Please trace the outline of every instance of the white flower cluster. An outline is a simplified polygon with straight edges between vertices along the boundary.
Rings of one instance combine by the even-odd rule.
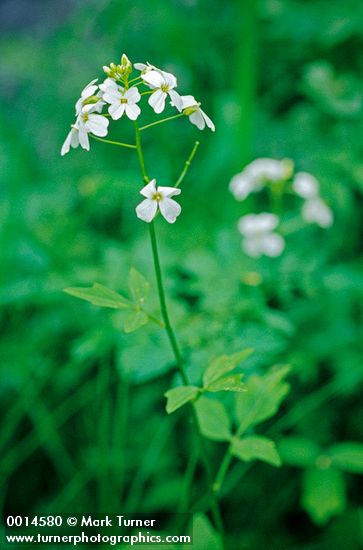
[[[282,236],[273,231],[277,228],[280,219],[275,214],[269,213],[262,213],[260,214],[249,214],[240,218],[238,225],[239,230],[244,238],[242,242],[242,248],[246,254],[252,257],[257,258],[263,255],[271,257],[277,257],[282,253],[285,247],[285,242]]]
[[[260,191],[267,183],[281,182],[290,178],[293,172],[293,162],[289,159],[278,160],[267,158],[258,158],[245,167],[243,171],[237,174],[231,179],[229,188],[237,200],[242,201],[248,197],[252,193]]]
[[[304,199],[301,214],[304,222],[316,224],[323,228],[329,228],[333,222],[333,214],[331,210],[319,195],[319,184],[315,177],[306,172],[297,172],[293,178],[294,164],[290,159],[279,160],[267,158],[259,158],[247,165],[243,171],[235,175],[231,180],[229,186],[231,192],[237,200],[243,201],[252,193],[258,192],[265,187],[269,187],[273,196],[275,190],[279,195],[290,191]],[[285,248],[285,239],[276,231],[280,223],[279,217],[275,214],[265,212],[260,214],[249,214],[239,218],[238,229],[243,237],[242,248],[247,255],[255,258],[265,255],[271,257],[279,256]]]
[[[107,75],[106,81],[96,85],[97,79],[89,83],[81,93],[81,96],[76,103],[76,119],[61,149],[61,155],[68,153],[71,147],[76,148],[79,144],[84,150],[89,150],[89,134],[99,137],[105,137],[108,132],[109,121],[108,116],[117,121],[124,115],[131,120],[135,121],[139,117],[141,110],[138,104],[142,95],[149,95],[148,103],[157,115],[164,111],[167,98],[170,98],[170,105],[189,118],[190,122],[202,130],[207,127],[214,131],[215,127],[212,121],[201,108],[199,102],[191,95],[182,96],[176,91],[177,79],[173,74],[164,71],[150,64],[136,63],[134,67],[138,73],[136,77],[129,79],[133,70],[132,64],[124,53],[119,66],[113,63],[102,68]],[[138,88],[142,84],[147,89],[141,94]],[[102,114],[103,108],[107,106],[108,114]]]

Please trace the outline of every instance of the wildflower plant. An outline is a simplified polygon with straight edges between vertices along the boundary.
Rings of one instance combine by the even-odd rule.
[[[90,139],[136,152],[140,168],[140,190],[143,200],[134,206],[136,216],[148,225],[162,320],[149,311],[148,301],[151,285],[135,268],[131,268],[128,282],[129,290],[126,296],[97,283],[88,288],[66,288],[67,293],[101,307],[124,310],[124,332],[132,332],[152,321],[166,330],[181,383],[166,392],[166,410],[169,415],[183,407],[187,407],[199,442],[200,459],[204,466],[208,483],[208,500],[215,526],[220,536],[220,545],[223,549],[223,521],[218,498],[233,457],[246,462],[257,459],[278,467],[281,462],[274,440],[255,433],[255,426],[276,413],[289,388],[285,380],[288,373],[288,367],[277,367],[263,377],[254,376],[246,381],[239,367],[253,351],[248,349],[215,357],[205,366],[200,384],[191,383],[185,359],[180,347],[169,312],[164,286],[155,219],[159,215],[170,224],[176,223],[182,209],[177,199],[182,191],[181,186],[199,145],[196,141],[175,185],[157,185],[156,173],[151,180],[145,164],[142,142],[143,133],[159,124],[185,117],[200,130],[216,130],[213,122],[201,108],[201,104],[191,95],[179,95],[177,77],[148,63],[138,63],[133,66],[124,53],[120,63],[102,67],[107,77],[100,85],[94,79],[85,87],[76,103],[75,113],[76,119],[62,147],[61,154],[65,156],[72,148],[79,146],[88,151],[90,147]],[[258,236],[252,235],[256,221],[253,216],[240,222],[240,230],[250,237],[249,252],[256,256],[263,253],[277,255],[283,246],[282,238],[274,232],[278,222],[277,217],[271,214],[260,214]],[[105,139],[110,125],[114,121],[134,124],[135,143],[126,143]],[[205,439],[223,443],[226,447],[224,456],[218,468],[213,467]],[[176,114],[139,126],[139,119],[145,109],[152,110],[159,116],[163,111],[168,101]],[[194,454],[190,453],[193,461],[186,467],[189,489],[195,472]],[[281,167],[276,164],[276,179],[280,180],[291,167],[288,163]],[[224,399],[228,393],[233,401]],[[263,172],[263,179],[270,176]]]

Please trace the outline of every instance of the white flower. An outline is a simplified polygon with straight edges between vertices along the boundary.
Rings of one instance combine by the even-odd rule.
[[[71,131],[69,132],[63,145],[61,151],[62,156],[69,152],[70,147],[76,148],[79,144],[84,150],[90,150],[88,133],[91,133],[97,136],[102,137],[106,136],[108,131],[109,120],[105,117],[99,114],[96,114],[92,111],[96,108],[94,104],[90,104],[83,107],[82,112],[78,116],[75,123],[72,127]]]
[[[319,189],[319,184],[314,176],[306,172],[298,172],[295,176],[292,186],[295,193],[305,199],[309,199],[318,195]]]
[[[90,104],[94,105],[94,111],[101,112],[104,104],[101,97],[97,94],[98,86],[94,84],[96,83],[98,79],[94,79],[85,87],[81,93],[81,96],[76,103],[75,107],[76,109],[76,115],[78,116],[81,112],[83,108],[86,104]]]
[[[163,186],[156,187],[156,180],[152,179],[140,192],[145,198],[136,208],[137,217],[146,222],[151,222],[154,218],[157,212],[158,208],[165,219],[170,223],[174,223],[181,212],[181,206],[174,200],[170,198],[173,196],[181,194],[181,189],[170,187],[161,187]]]
[[[153,92],[148,101],[149,105],[154,109],[155,113],[160,114],[164,109],[167,96],[169,96],[174,106],[180,111],[182,110],[182,101],[181,97],[174,89],[177,85],[176,77],[170,73],[153,68],[142,73],[141,76],[145,84],[147,84]]]
[[[282,236],[272,231],[278,226],[279,219],[276,215],[269,213],[262,213],[257,215],[251,214],[241,217],[238,224],[238,229],[243,236],[242,247],[245,253],[250,256],[257,258],[263,255],[271,257],[278,257],[283,251],[285,246],[285,242]]]
[[[306,200],[302,208],[302,216],[304,220],[308,223],[315,223],[321,227],[326,228],[330,227],[333,223],[333,215],[332,211],[323,200],[319,197],[313,197],[310,199]]]
[[[260,158],[255,160],[245,167],[243,171],[235,175],[230,181],[229,188],[237,200],[244,200],[250,193],[259,191],[267,181],[272,183],[286,180],[291,177],[293,169],[293,161],[286,159],[279,160],[267,158]]]
[[[103,94],[103,99],[110,104],[109,113],[114,120],[118,120],[125,113],[128,118],[135,121],[140,114],[142,109],[136,104],[140,101],[141,97],[137,87],[132,87],[126,90],[121,87],[116,85],[116,88],[110,85]]]
[[[187,95],[185,96],[181,96],[182,104],[182,109],[185,115],[189,117],[190,122],[196,126],[199,130],[203,130],[206,126],[215,132],[215,126],[211,119],[207,115],[200,107],[201,104],[196,101],[192,95]]]

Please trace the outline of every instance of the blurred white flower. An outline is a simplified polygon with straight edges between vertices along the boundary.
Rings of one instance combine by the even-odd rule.
[[[164,109],[167,96],[169,96],[174,106],[180,111],[182,110],[182,100],[180,95],[175,90],[177,83],[176,77],[170,73],[153,68],[141,74],[144,83],[148,85],[153,92],[148,101],[151,107],[154,109],[155,113],[160,114]]]
[[[113,87],[113,85],[109,85],[103,95],[103,100],[110,104],[110,106],[108,110],[113,120],[118,120],[125,113],[128,118],[135,121],[140,114],[142,109],[136,104],[140,101],[141,97],[137,87],[132,87],[126,90],[119,86]]]
[[[323,228],[327,228],[332,226],[333,222],[333,214],[331,209],[327,205],[321,198],[316,196],[306,200],[302,208],[302,216],[304,220],[308,223],[315,223]]]
[[[152,179],[140,192],[145,198],[136,208],[136,213],[138,218],[148,223],[153,220],[157,212],[158,208],[167,222],[174,223],[181,212],[181,206],[174,200],[170,198],[173,196],[181,194],[181,189],[170,187],[161,187],[163,186],[156,187],[156,180]]]
[[[295,175],[292,186],[295,193],[305,199],[309,199],[318,195],[319,191],[319,184],[314,176],[306,172],[299,172]]]
[[[245,253],[252,257],[257,258],[263,255],[271,257],[277,257],[282,253],[285,247],[285,242],[281,235],[274,232],[279,223],[279,219],[276,215],[269,213],[255,214],[246,215],[239,219],[238,228],[244,238],[242,242],[242,247]]]
[[[97,92],[99,87],[95,84],[98,79],[94,79],[81,91],[81,96],[76,103],[75,107],[77,116],[80,114],[83,108],[87,104],[91,104],[95,107],[93,110],[100,113],[104,104],[101,97]]]
[[[285,159],[279,160],[267,158],[259,158],[247,165],[243,171],[235,175],[230,181],[229,188],[237,200],[244,200],[250,193],[259,191],[263,187],[265,183],[270,182],[272,183],[286,180],[291,177],[293,170],[293,161],[289,159]]]
[[[191,95],[187,95],[185,96],[181,96],[182,104],[182,109],[185,115],[189,117],[190,122],[196,126],[199,130],[203,130],[206,126],[214,132],[215,130],[215,126],[211,119],[208,116],[200,107],[201,104],[195,100],[195,98]],[[174,105],[173,102],[170,104]]]
[[[84,149],[88,151],[90,147],[88,134],[90,133],[96,135],[94,136],[102,137],[106,136],[108,131],[109,120],[105,117],[94,112],[97,106],[94,104],[90,104],[84,106],[71,130],[68,134],[61,150],[61,155],[63,156],[68,153],[71,147],[76,148],[79,144]]]

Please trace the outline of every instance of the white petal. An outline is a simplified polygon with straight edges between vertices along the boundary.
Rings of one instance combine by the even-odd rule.
[[[319,186],[318,182],[315,177],[310,174],[306,172],[298,172],[295,176],[293,183],[293,188],[296,193],[300,196],[306,199],[311,198],[317,195],[319,190]]]
[[[110,104],[116,103],[120,103],[122,96],[121,92],[118,91],[110,88],[108,88],[106,92],[105,92],[103,96],[103,100]]]
[[[272,233],[267,235],[261,239],[261,249],[263,253],[267,256],[272,257],[276,257],[280,255],[283,251],[285,247],[285,242],[282,236],[276,233]]]
[[[103,83],[99,85],[99,89],[100,89],[102,93],[104,93],[108,91],[118,91],[119,87],[115,80],[110,78],[107,78]]]
[[[323,200],[318,197],[313,197],[312,199],[308,199],[303,206],[302,211],[302,216],[305,221],[309,223],[315,223],[324,228],[330,227],[333,223],[333,214],[330,208],[326,204]]]
[[[144,82],[155,88],[158,88],[166,84],[165,80],[161,72],[155,70],[151,70],[142,75]]]
[[[185,109],[194,106],[198,105],[198,103],[192,95],[183,95],[185,96],[181,96],[182,102],[182,108]]]
[[[261,243],[260,239],[252,237],[247,237],[245,238],[244,238],[241,244],[242,244],[242,248],[245,253],[246,254],[251,257],[255,258],[259,258],[262,254],[261,247]]]
[[[136,214],[138,218],[148,223],[152,221],[156,214],[157,210],[157,201],[152,200],[148,199],[144,199],[136,208]]]
[[[203,130],[204,129],[206,124],[204,119],[202,115],[200,110],[196,110],[198,111],[193,112],[189,117],[190,122],[195,125],[196,125],[199,130]]]
[[[157,191],[161,193],[163,196],[164,197],[171,197],[177,195],[178,195],[181,193],[181,189],[172,187],[160,186],[157,189]]]
[[[137,87],[134,86],[125,92],[124,97],[127,98],[129,104],[130,103],[136,103],[141,100],[141,96]]]
[[[253,184],[249,178],[242,172],[235,175],[231,180],[229,186],[230,191],[231,191],[236,199],[241,201],[245,199],[253,190]]]
[[[201,113],[206,123],[208,128],[210,128],[214,133],[215,129],[215,126],[211,119],[208,116],[203,110],[200,110]]]
[[[98,114],[91,114],[86,124],[87,129],[95,135],[101,137],[106,136],[108,130],[109,120],[103,116]]]
[[[140,114],[142,112],[141,111],[140,107],[136,104],[126,104],[125,110],[126,112],[127,117],[131,120],[136,120]]]
[[[113,120],[118,120],[123,114],[124,113],[126,104],[122,103],[114,103],[112,104],[111,104],[108,110],[108,111],[111,116]]]
[[[61,156],[63,156],[69,152],[71,144],[72,136],[72,129],[67,135],[66,139],[65,140],[61,149]]]
[[[239,230],[243,235],[248,236],[253,236],[264,235],[270,232],[277,227],[279,222],[279,218],[275,214],[267,213],[263,213],[255,215],[253,214],[246,215],[239,219],[238,226]]]
[[[159,203],[159,208],[161,213],[168,223],[174,223],[181,212],[181,206],[177,202],[172,199],[165,197]]]
[[[135,63],[134,66],[135,69],[141,71],[145,70],[147,67],[147,65],[143,63]]]
[[[89,143],[89,139],[88,134],[84,125],[85,124],[80,124],[79,127],[79,141],[82,148],[88,151],[89,151],[90,147]]]
[[[183,108],[183,102],[181,97],[175,90],[171,89],[170,89],[168,93],[168,94],[172,101],[172,105],[174,106],[181,112]]]
[[[167,71],[162,71],[162,74],[164,78],[165,82],[169,89],[175,88],[177,85],[177,80],[175,76],[171,73],[165,72]]]
[[[83,99],[81,98],[79,98],[75,105],[76,116],[77,115],[79,115],[82,109],[83,105]]]
[[[98,87],[99,86],[94,85],[90,85],[83,90],[81,94],[81,98],[84,100],[87,99],[93,95],[97,91]]]
[[[151,199],[156,192],[156,179],[152,179],[142,190],[141,188],[140,194],[141,194],[147,198],[149,198]]]
[[[155,113],[159,114],[160,113],[164,110],[165,106],[165,102],[167,95],[166,93],[159,89],[151,95],[148,101],[149,105],[154,109]]]

